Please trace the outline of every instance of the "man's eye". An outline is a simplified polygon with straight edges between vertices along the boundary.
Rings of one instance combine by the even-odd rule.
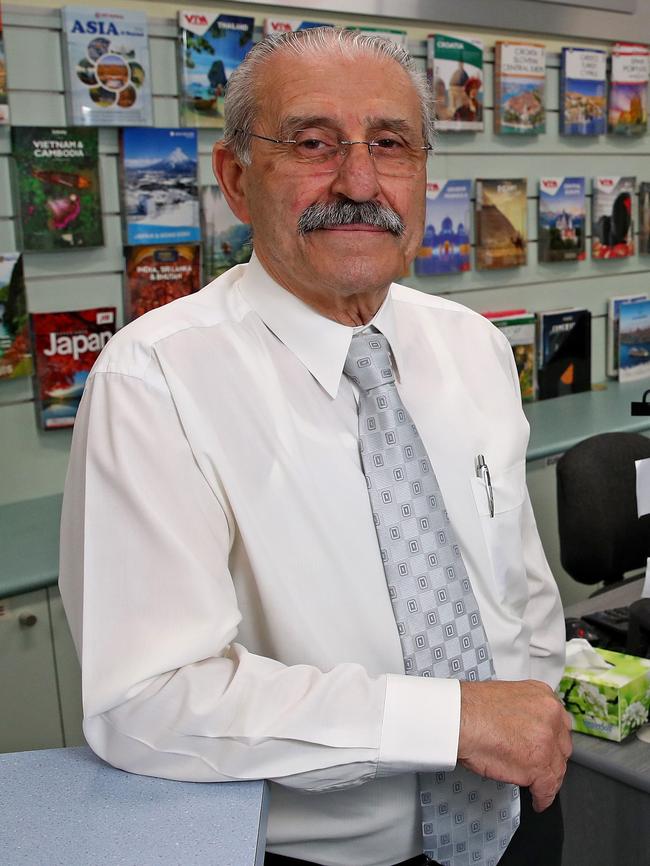
[[[302,151],[316,152],[328,149],[332,147],[331,143],[315,138],[297,140],[297,147]]]
[[[403,149],[404,146],[403,143],[398,140],[393,139],[389,138],[382,138],[377,140],[373,143],[382,150],[396,150]]]

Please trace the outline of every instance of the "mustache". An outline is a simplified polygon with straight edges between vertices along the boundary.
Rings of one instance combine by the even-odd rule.
[[[396,237],[401,237],[405,229],[404,224],[400,216],[391,208],[373,201],[358,202],[351,200],[338,200],[328,203],[316,203],[307,207],[298,220],[298,233],[303,236],[315,230],[359,223],[372,225],[388,231]]]

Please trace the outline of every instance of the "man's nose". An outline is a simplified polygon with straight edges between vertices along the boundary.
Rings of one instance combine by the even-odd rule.
[[[374,160],[366,143],[358,141],[347,146],[346,151],[332,184],[332,191],[355,201],[367,201],[375,197],[380,191],[380,187]]]

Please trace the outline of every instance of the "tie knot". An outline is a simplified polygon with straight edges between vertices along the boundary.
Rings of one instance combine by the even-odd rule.
[[[361,390],[366,392],[381,385],[393,383],[395,379],[390,358],[390,349],[388,341],[384,335],[378,332],[359,332],[353,336],[344,367],[344,373],[350,378],[355,381]]]

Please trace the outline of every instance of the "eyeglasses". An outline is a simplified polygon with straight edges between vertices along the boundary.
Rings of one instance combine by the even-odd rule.
[[[385,176],[400,177],[411,177],[417,175],[425,165],[428,152],[432,150],[432,145],[412,146],[399,137],[385,137],[372,141],[361,140],[357,141],[340,140],[322,131],[317,138],[312,132],[297,132],[294,139],[281,140],[237,129],[235,132],[286,147],[290,158],[297,168],[304,168],[314,174],[338,172],[352,145],[362,144],[366,146],[378,174]]]

